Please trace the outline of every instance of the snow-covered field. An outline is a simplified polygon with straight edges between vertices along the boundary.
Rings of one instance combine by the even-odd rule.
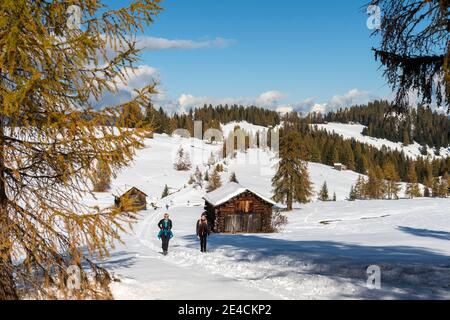
[[[318,128],[333,133],[333,132],[342,136],[346,139],[350,139],[354,138],[355,140],[375,147],[380,149],[383,145],[390,149],[400,151],[404,151],[406,156],[413,158],[421,157],[420,148],[421,150],[421,145],[415,142],[415,143],[404,147],[402,143],[394,142],[390,141],[386,139],[382,139],[365,136],[362,133],[365,127],[365,126],[357,124],[327,123],[329,124],[317,124]],[[445,158],[450,156],[450,147],[448,148],[441,148],[439,158]],[[428,151],[429,157],[436,157],[433,149],[429,147]]]
[[[209,153],[220,151],[221,145],[211,145],[198,141],[156,135],[154,140],[147,140],[145,149],[139,151],[135,162],[121,172],[113,183],[110,194],[98,194],[96,199],[87,200],[88,204],[112,205],[114,194],[118,194],[135,185],[149,195],[149,202],[153,202],[157,208],[141,212],[139,221],[132,232],[123,236],[124,243],[112,250],[111,257],[102,263],[121,282],[114,282],[111,287],[115,299],[372,299],[388,299],[425,298],[450,299],[450,199],[427,199],[388,201],[366,201],[348,202],[344,200],[358,176],[352,172],[340,172],[320,164],[310,164],[310,172],[316,191],[326,179],[331,194],[337,192],[338,202],[315,202],[297,207],[295,211],[288,214],[289,224],[279,234],[229,235],[211,235],[208,254],[201,255],[195,233],[195,224],[203,210],[204,189],[195,189],[186,184],[192,172],[176,172],[172,166],[172,159],[180,144],[191,150],[193,163],[206,171]],[[227,172],[223,173],[222,180],[227,181],[230,173],[234,170],[240,183],[267,197],[271,197],[272,155],[262,151],[251,150],[248,154],[240,154],[235,160],[228,160]],[[175,238],[171,241],[170,255],[166,257],[161,255],[156,223],[162,218],[166,205],[173,221]],[[370,264],[381,267],[381,290],[371,290],[366,286],[367,268]],[[173,193],[167,198],[159,199],[166,183]]]

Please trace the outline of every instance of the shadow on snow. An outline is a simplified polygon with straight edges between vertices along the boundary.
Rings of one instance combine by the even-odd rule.
[[[442,299],[450,287],[450,256],[430,251],[424,248],[405,246],[367,246],[355,244],[329,241],[300,241],[270,238],[270,236],[213,234],[209,239],[208,245],[210,252],[219,251],[227,258],[231,259],[230,263],[247,263],[252,264],[260,262],[270,263],[274,270],[271,277],[282,277],[294,273],[308,275],[317,275],[329,277],[338,282],[357,281],[364,290],[364,298],[409,299]],[[371,264],[380,266],[382,273],[382,290],[370,290],[365,286],[368,277],[367,269]],[[198,249],[199,245],[196,236],[184,236],[189,248]],[[343,291],[337,298],[342,299],[359,297]],[[252,277],[245,280],[259,280]]]
[[[450,240],[450,232],[443,231],[439,231],[424,229],[420,229],[408,227],[403,227],[402,226],[398,227],[399,230],[416,236],[423,237],[427,237],[434,238],[442,240]]]

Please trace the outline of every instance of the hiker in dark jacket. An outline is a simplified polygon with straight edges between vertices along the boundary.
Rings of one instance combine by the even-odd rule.
[[[173,237],[172,228],[172,222],[169,218],[169,214],[166,213],[164,216],[164,220],[163,218],[158,224],[158,226],[160,230],[158,236],[158,238],[162,240],[162,246],[163,254],[166,255],[168,254],[169,242],[172,237]]]
[[[197,236],[200,240],[201,252],[206,254],[207,250],[207,239],[210,234],[210,228],[207,219],[206,215],[202,215],[202,217],[198,220],[196,229],[197,231]]]

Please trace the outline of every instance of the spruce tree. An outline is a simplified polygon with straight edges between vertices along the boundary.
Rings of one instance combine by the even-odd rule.
[[[366,186],[365,188],[366,182],[363,176],[359,175],[358,179],[355,186],[355,191],[356,199],[362,200],[366,198]]]
[[[169,190],[168,185],[165,185],[163,192],[161,196],[161,199],[165,198],[169,196]]]
[[[287,210],[292,212],[294,200],[300,203],[305,203],[309,202],[313,191],[308,172],[307,163],[303,161],[302,147],[299,133],[295,131],[288,131],[281,136],[279,150],[279,162],[277,171],[272,180],[272,185],[274,189],[274,194],[273,199],[277,202],[283,203],[287,205]]]
[[[352,184],[351,189],[349,195],[349,201],[354,201],[358,199],[358,197],[356,189]]]
[[[329,197],[327,184],[328,183],[324,182],[319,193],[319,200],[322,201],[329,201]]]
[[[198,166],[197,165],[194,175],[194,184],[198,187],[202,188],[203,186],[203,175]]]
[[[192,167],[189,154],[184,150],[182,146],[181,145],[177,152],[177,156],[174,164],[174,168],[178,171],[189,171]]]
[[[231,176],[230,174],[230,178],[229,180],[230,182],[239,183],[236,176],[235,172],[232,172]]]
[[[428,106],[435,102],[438,107],[443,107],[450,113],[450,77],[448,76],[449,62],[448,29],[449,5],[448,1],[408,1],[372,0],[369,5],[375,5],[383,15],[381,27],[375,29],[374,36],[381,36],[379,48],[374,49],[376,60],[380,61],[383,66],[385,76],[392,89],[396,91],[393,107],[395,111],[407,114],[413,105],[410,99],[411,93],[415,91],[415,96],[421,100],[414,104],[423,104]]]
[[[334,192],[332,201],[335,202],[337,201],[337,197],[336,192]]]
[[[215,169],[209,178],[209,182],[207,188],[207,192],[211,192],[214,191],[222,186],[222,183],[221,178],[219,172]]]

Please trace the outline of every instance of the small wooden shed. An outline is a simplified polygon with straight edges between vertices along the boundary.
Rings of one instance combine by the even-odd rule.
[[[272,219],[273,209],[276,203],[269,199],[237,183],[230,183],[208,194],[204,197],[205,203],[205,211],[207,215],[213,231],[217,233],[267,233],[272,231]]]
[[[334,165],[334,169],[338,171],[344,171],[348,170],[347,166],[343,165],[345,164],[339,163],[335,163]]]
[[[131,199],[131,205],[139,210],[146,210],[147,208],[147,199],[148,195],[142,191],[135,187],[133,187],[126,192],[122,195],[118,197],[116,195],[115,199],[115,203],[116,207],[118,207],[122,205],[124,199],[128,199],[130,201]]]

